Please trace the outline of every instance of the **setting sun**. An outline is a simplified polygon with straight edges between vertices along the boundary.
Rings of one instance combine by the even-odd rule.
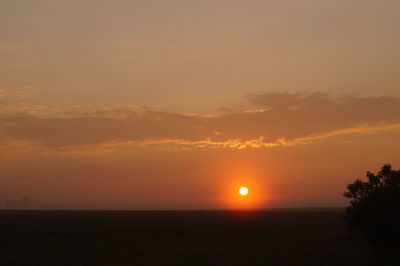
[[[242,196],[247,196],[249,192],[248,188],[246,187],[241,187],[239,190],[239,194]]]

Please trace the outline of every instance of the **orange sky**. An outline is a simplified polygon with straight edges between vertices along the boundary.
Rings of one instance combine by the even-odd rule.
[[[369,170],[374,172],[385,163],[392,163],[395,168],[400,168],[400,70],[398,66],[400,38],[398,34],[400,2],[394,1],[295,0],[281,1],[149,1],[38,1],[3,1],[0,10],[0,144],[0,207],[15,208],[130,209],[201,209],[324,206],[344,206],[346,202],[342,195],[346,185]],[[240,186],[248,186],[251,192],[246,198],[236,194]]]

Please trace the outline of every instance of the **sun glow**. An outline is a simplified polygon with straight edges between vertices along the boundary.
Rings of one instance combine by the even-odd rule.
[[[229,160],[220,162],[215,170],[217,175],[221,177],[216,185],[218,196],[215,198],[218,200],[219,208],[224,209],[246,210],[266,208],[272,194],[269,188],[266,176],[272,175],[272,173],[267,173],[258,169],[258,164],[254,164],[254,161],[248,162],[242,160],[238,161],[234,160]]]
[[[246,187],[241,187],[239,190],[239,194],[242,196],[247,196],[249,192],[248,188]]]

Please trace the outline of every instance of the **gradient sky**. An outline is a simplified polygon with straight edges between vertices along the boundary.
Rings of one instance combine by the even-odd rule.
[[[396,0],[300,0],[253,1],[225,0],[180,1],[176,0],[63,1],[45,0],[30,1],[0,0],[0,207],[141,209],[260,208],[314,206],[344,206],[346,202],[342,195],[346,185],[357,177],[363,177],[367,170],[375,171],[386,162],[400,168],[400,16],[400,2]],[[250,195],[245,199],[239,197],[236,190],[243,185],[249,186]]]

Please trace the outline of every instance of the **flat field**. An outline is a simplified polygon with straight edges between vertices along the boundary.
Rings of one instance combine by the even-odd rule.
[[[336,209],[316,210],[297,210],[245,211],[0,211],[0,265],[178,265],[353,265],[370,265],[374,258],[374,251],[360,235],[348,233],[340,211]]]

